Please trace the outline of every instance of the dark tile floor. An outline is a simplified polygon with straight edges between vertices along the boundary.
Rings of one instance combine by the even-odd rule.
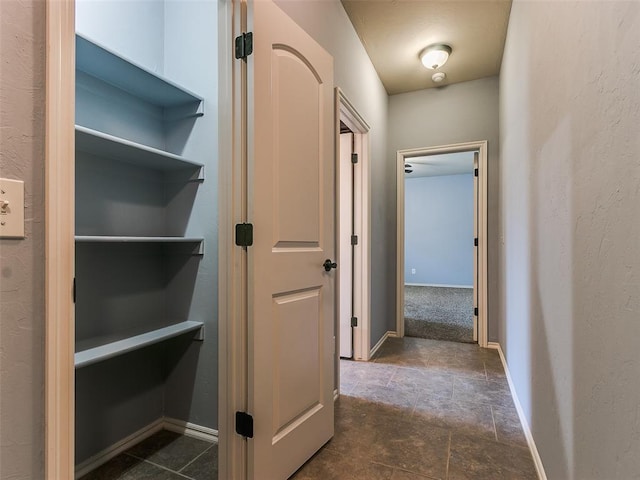
[[[480,348],[475,345],[406,337],[402,339],[389,338],[371,363],[341,361],[341,396],[336,405],[335,437],[298,471],[292,478],[296,480],[414,480],[437,479],[448,480],[485,479],[534,480],[537,476],[497,352]],[[162,430],[86,476],[81,480],[217,480],[217,445]]]
[[[217,480],[218,451],[217,444],[167,431],[162,430],[113,459],[97,469],[82,477],[83,480]]]
[[[432,479],[461,480],[465,479],[518,480],[538,479],[498,354],[495,350],[482,349],[475,345],[405,337],[405,339],[388,338],[371,363],[341,361],[341,396],[336,405],[335,437],[294,475],[294,480],[409,480]]]

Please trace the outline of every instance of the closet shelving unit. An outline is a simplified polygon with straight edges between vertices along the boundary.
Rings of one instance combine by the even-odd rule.
[[[202,98],[171,81],[78,34],[76,38],[76,70],[89,76],[94,84],[103,85],[108,92],[123,93],[124,97],[132,96],[161,112],[161,120],[164,126],[188,118],[196,118],[204,115]],[[97,157],[106,162],[120,162],[162,173],[167,178],[177,177],[179,182],[204,181],[204,165],[169,151],[82,125],[76,125],[76,151]],[[169,323],[168,319],[160,319],[148,327],[136,327],[76,340],[75,367],[81,368],[188,333],[195,333],[194,339],[203,340],[203,322],[188,320]],[[114,235],[105,233],[96,235],[75,235],[76,245],[97,245],[158,244],[163,246],[163,255],[174,254],[204,255],[204,238],[169,235]],[[80,318],[76,321],[93,321],[89,318]],[[118,122],[117,118],[108,118],[112,122]],[[119,251],[113,251],[111,255],[118,255]],[[97,96],[105,95],[98,90]],[[187,248],[173,247],[180,245]],[[91,89],[96,90],[93,83]]]

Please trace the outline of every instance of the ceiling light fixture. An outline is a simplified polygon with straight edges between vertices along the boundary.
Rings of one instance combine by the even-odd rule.
[[[453,49],[449,45],[443,44],[436,44],[427,47],[419,55],[421,61],[426,68],[435,70],[443,66],[448,59]]]

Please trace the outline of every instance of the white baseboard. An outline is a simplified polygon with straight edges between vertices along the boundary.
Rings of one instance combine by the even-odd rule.
[[[392,337],[397,337],[397,333],[394,331],[387,331],[371,350],[370,353],[369,358],[371,359],[373,356],[378,350],[380,348],[387,338]]]
[[[163,423],[163,428],[167,430],[188,436],[215,443],[218,443],[218,432],[217,430],[177,419],[165,417]]]
[[[115,457],[159,431],[164,429],[192,437],[216,443],[218,443],[218,432],[217,430],[172,418],[166,417],[160,418],[84,461],[75,467],[75,480],[94,470]]]
[[[75,479],[79,478],[102,465],[120,454],[154,434],[163,429],[164,420],[160,418],[112,445],[92,456],[75,467]]]
[[[405,282],[405,286],[416,286],[433,287],[452,288],[456,288],[473,289],[473,285],[461,285],[443,284],[439,284],[417,283],[411,283]]]
[[[488,348],[492,348],[497,349],[504,368],[508,383],[525,436],[531,453],[538,476],[539,480],[547,480],[545,470],[534,440],[527,420],[520,402],[517,395],[507,364],[505,356],[499,343],[495,342],[489,342]]]

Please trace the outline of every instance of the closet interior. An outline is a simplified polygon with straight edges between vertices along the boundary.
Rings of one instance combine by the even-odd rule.
[[[217,313],[217,183],[218,121],[217,2],[213,0],[184,1],[176,0],[76,0],[76,63],[75,294],[76,369],[75,456],[77,472],[85,473],[103,463],[117,452],[161,428],[183,429],[209,439],[216,439],[218,402]]]

